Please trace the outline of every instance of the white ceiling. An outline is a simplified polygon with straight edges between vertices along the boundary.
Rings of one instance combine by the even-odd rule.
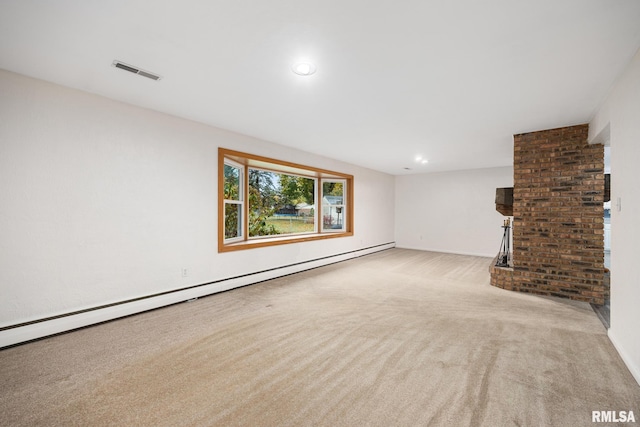
[[[640,0],[330,0],[318,1],[294,0],[1,0],[0,5],[0,68],[45,80],[393,174],[440,171],[511,165],[512,134],[588,122],[640,45]],[[158,83],[111,67],[116,59],[163,76]],[[300,58],[310,58],[317,66],[317,74],[305,78],[291,73],[291,63]],[[420,153],[431,161],[422,167],[412,160]]]

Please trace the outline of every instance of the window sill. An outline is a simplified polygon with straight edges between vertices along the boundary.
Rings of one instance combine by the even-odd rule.
[[[328,232],[326,233],[319,233],[281,236],[277,237],[269,237],[261,238],[229,243],[219,243],[218,252],[227,252],[264,247],[303,242],[353,236],[353,232]]]

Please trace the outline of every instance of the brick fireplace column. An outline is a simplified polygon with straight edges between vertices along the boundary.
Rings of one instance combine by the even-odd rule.
[[[537,294],[563,297],[598,304],[604,304],[605,292],[603,205],[605,184],[604,171],[604,147],[599,144],[588,145],[588,125],[581,125],[514,135],[513,271],[491,267],[491,284],[506,289]]]

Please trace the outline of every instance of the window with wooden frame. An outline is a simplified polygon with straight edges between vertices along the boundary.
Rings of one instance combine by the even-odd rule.
[[[346,174],[235,151],[219,147],[218,155],[218,251],[223,252],[353,235],[353,176]]]

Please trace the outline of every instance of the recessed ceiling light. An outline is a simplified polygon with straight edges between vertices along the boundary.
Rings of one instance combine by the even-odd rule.
[[[314,74],[316,71],[316,67],[313,63],[307,62],[299,62],[292,65],[292,71],[296,74],[304,76],[308,76]]]
[[[427,164],[428,162],[428,160],[426,159],[424,159],[420,162],[423,164]]]

